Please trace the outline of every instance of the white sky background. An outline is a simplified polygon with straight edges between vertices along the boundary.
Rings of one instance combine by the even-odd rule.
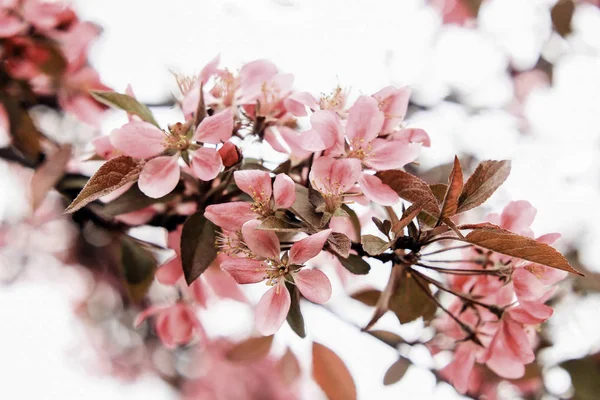
[[[432,147],[424,151],[420,162],[427,167],[451,161],[454,154],[466,150],[484,158],[512,158],[514,168],[504,190],[492,198],[489,205],[499,212],[508,200],[528,199],[539,211],[534,227],[535,232],[561,231],[565,236],[560,244],[563,249],[583,234],[582,256],[588,267],[600,271],[600,246],[595,245],[600,234],[600,142],[600,10],[581,5],[574,16],[574,34],[566,40],[550,35],[549,0],[494,0],[481,7],[478,30],[442,26],[439,16],[421,0],[383,1],[355,0],[261,0],[229,1],[82,0],[74,2],[82,17],[102,25],[105,30],[90,57],[106,84],[121,92],[129,82],[142,102],[161,102],[176,90],[170,70],[193,74],[220,52],[223,65],[235,69],[244,62],[267,57],[284,71],[294,73],[296,88],[318,94],[329,91],[338,84],[368,95],[389,84],[411,84],[415,99],[433,109],[417,113],[409,124],[425,128],[432,137]],[[166,399],[173,395],[163,383],[150,377],[129,385],[107,377],[94,376],[66,355],[84,333],[78,327],[65,286],[60,278],[39,280],[0,288],[0,318],[3,326],[0,343],[0,398],[21,399]],[[310,338],[326,343],[345,359],[358,384],[360,398],[398,398],[449,399],[453,390],[444,384],[434,389],[431,373],[412,367],[400,384],[382,388],[382,375],[395,358],[390,349],[333,319],[321,310],[304,307],[309,337],[304,342],[294,337],[286,325],[277,340],[289,344],[307,360]],[[524,108],[531,128],[527,136],[519,135],[517,118],[502,109],[512,98],[512,84],[505,70],[510,63],[524,70],[534,65],[541,52],[555,63],[555,87],[534,92]],[[562,330],[558,339],[577,333],[581,340],[559,342],[560,354],[582,355],[600,339],[570,328]],[[590,299],[588,308],[581,304],[575,316],[559,311],[553,321],[581,326],[600,300]],[[248,330],[248,310],[238,306],[235,310],[247,324],[226,327],[237,336]],[[479,111],[475,114],[464,106],[440,101],[453,89],[467,105]],[[0,202],[0,217],[14,212],[15,201],[4,195]],[[367,310],[357,307],[347,317],[361,325],[368,317]],[[202,316],[207,325],[219,319],[219,309]],[[160,110],[159,123],[173,122],[173,113]],[[106,134],[124,120],[110,118],[104,126]],[[396,330],[397,320],[385,317],[381,324]],[[416,362],[428,366],[432,361],[419,354],[414,354]],[[8,177],[1,176],[0,188],[12,188]],[[383,271],[372,279],[383,278],[387,272]]]

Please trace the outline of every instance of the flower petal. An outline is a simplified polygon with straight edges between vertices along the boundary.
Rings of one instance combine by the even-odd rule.
[[[301,265],[312,258],[317,256],[321,251],[328,238],[331,233],[332,229],[327,229],[309,236],[293,244],[289,253],[289,262],[292,264],[296,264]]]
[[[292,206],[296,199],[295,184],[293,180],[287,175],[282,173],[277,175],[274,182],[273,186],[275,206],[277,208],[288,208]]]
[[[364,161],[369,167],[377,171],[381,171],[401,168],[416,159],[420,153],[421,145],[401,141],[380,139],[376,139],[370,142],[371,152]]]
[[[232,110],[230,107],[214,115],[205,117],[198,126],[193,136],[194,140],[205,143],[218,144],[222,142],[226,142],[232,136],[234,119]]]
[[[238,284],[246,284],[259,282],[265,279],[265,267],[261,261],[251,259],[239,258],[232,258],[220,264],[221,268],[227,272]]]
[[[167,263],[163,265],[156,270],[155,276],[160,283],[166,285],[173,285],[182,278],[184,274],[179,256],[171,260]]]
[[[230,202],[226,203],[207,206],[204,215],[207,219],[223,229],[230,231],[239,231],[245,223],[259,216],[251,210],[251,204],[247,202]]]
[[[219,173],[223,165],[222,160],[216,149],[203,147],[198,149],[193,152],[191,162],[192,172],[200,179],[204,181],[209,181],[215,178]]]
[[[306,107],[315,110],[319,108],[317,101],[313,95],[307,92],[297,92],[293,93],[284,100],[284,107],[295,116],[307,116]]]
[[[283,283],[278,283],[264,294],[259,301],[255,309],[255,316],[256,328],[261,334],[266,336],[276,333],[286,319],[291,303],[291,296]]]
[[[392,86],[388,86],[372,96],[379,102],[380,109],[384,112],[385,120],[382,130],[382,132],[387,133],[393,131],[403,120],[407,112],[411,91],[410,87],[404,86],[406,87],[396,88]]]
[[[302,269],[294,275],[294,282],[304,297],[311,301],[319,304],[327,301],[331,298],[332,292],[331,284],[327,276],[321,271],[317,269]]]
[[[279,259],[280,255],[280,242],[275,232],[271,231],[256,229],[262,222],[258,220],[252,220],[245,223],[242,227],[242,233],[244,241],[253,254],[260,257]]]
[[[346,128],[346,135],[351,143],[357,141],[367,143],[376,138],[382,128],[384,120],[384,114],[379,110],[379,106],[376,100],[369,96],[360,96],[355,103],[349,110],[348,118]]]
[[[419,143],[425,147],[431,147],[431,141],[429,136],[424,129],[416,128],[408,128],[400,131],[394,132],[390,137],[394,140],[400,140],[407,141],[411,143]]]
[[[384,183],[376,176],[364,173],[359,176],[359,185],[364,195],[377,204],[385,206],[390,206],[395,204],[400,200],[398,195],[394,190]]]
[[[520,200],[522,201],[511,201],[504,209],[501,216],[501,227],[502,227],[515,233],[524,235],[530,231],[529,227],[532,223],[536,215],[537,211],[528,201]]]
[[[321,137],[321,139],[324,144],[326,149],[333,147],[337,143],[342,143],[344,139],[343,129],[339,117],[337,113],[325,110],[320,110],[312,113],[310,120],[313,131],[314,129]]]
[[[172,156],[163,156],[152,159],[145,164],[141,172],[138,182],[140,190],[149,197],[154,198],[159,198],[165,196],[175,189],[180,179],[180,168],[178,164],[179,154]]]
[[[234,179],[240,190],[251,196],[254,201],[260,201],[267,202],[270,200],[272,193],[272,185],[269,173],[265,171],[255,170],[234,171]]]
[[[110,140],[113,146],[128,155],[132,157],[144,159],[152,157],[161,153],[165,150],[164,141],[166,136],[159,128],[145,121],[131,121],[124,125],[120,128],[113,130],[110,136]]]
[[[351,189],[357,181],[360,175],[361,169],[361,164],[360,160],[354,158],[336,159],[329,157],[321,157],[314,162],[309,175],[309,179],[313,187],[323,193],[342,194]]]

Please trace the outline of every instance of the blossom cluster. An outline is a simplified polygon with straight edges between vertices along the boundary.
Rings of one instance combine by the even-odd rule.
[[[86,62],[87,48],[97,33],[95,26],[79,21],[69,8],[37,0],[0,1],[0,38],[5,49],[3,71],[15,81],[26,81],[36,96],[56,96],[60,107],[87,122],[96,122],[103,107],[95,99],[127,112],[128,122],[94,141],[94,162],[103,161],[96,173],[82,184],[81,175],[66,169],[67,160],[59,148],[37,170],[51,175],[56,189],[72,203],[66,208],[87,239],[95,232],[101,238],[92,253],[99,264],[113,266],[115,284],[131,304],[144,306],[132,325],[139,327],[151,321],[150,334],[168,350],[195,348],[226,377],[239,373],[272,383],[273,399],[290,395],[296,379],[267,379],[280,364],[267,356],[273,336],[286,321],[297,335],[306,337],[299,301],[325,304],[333,295],[331,266],[345,279],[361,279],[378,261],[391,271],[387,285],[368,304],[374,312],[364,329],[369,331],[387,311],[394,313],[402,324],[421,319],[436,329],[436,336],[426,344],[432,352],[453,350],[453,361],[438,372],[440,377],[452,383],[460,393],[479,394],[478,380],[483,364],[500,378],[514,379],[525,375],[525,366],[533,362],[537,338],[535,327],[550,317],[553,309],[546,304],[554,292],[551,286],[576,270],[551,245],[559,235],[534,236],[530,228],[536,211],[527,201],[511,202],[500,215],[493,214],[480,224],[463,224],[463,214],[483,204],[506,179],[510,171],[509,161],[482,161],[466,180],[458,157],[454,160],[447,183],[428,184],[407,169],[431,143],[428,133],[407,123],[410,88],[388,86],[371,95],[354,96],[339,86],[321,97],[293,89],[293,77],[265,59],[249,62],[235,72],[221,67],[218,55],[193,78],[179,77],[181,119],[161,126],[148,108],[137,100],[130,86],[123,95],[106,89]],[[269,287],[253,307],[257,336],[237,345],[210,336],[200,317],[216,298],[250,304],[242,285],[262,283]],[[184,384],[183,395],[193,398],[223,390],[223,378],[206,367],[204,378]],[[330,389],[317,372],[331,367],[331,351],[316,344],[313,348],[313,375],[326,394]],[[130,227],[155,226],[164,230],[166,247],[135,238]],[[157,280],[163,286],[177,295],[161,302],[147,294]],[[57,50],[65,65],[46,74],[46,63]],[[234,365],[234,360],[252,358],[258,369]],[[21,140],[13,146],[23,153],[39,152]],[[39,35],[52,39],[56,49],[36,40]],[[171,259],[159,261],[157,253],[170,249]],[[260,148],[260,158],[250,157],[249,146]],[[261,390],[249,379],[248,392]],[[3,123],[13,130],[15,117]],[[274,154],[285,162],[271,162]],[[342,373],[339,368],[322,375]]]

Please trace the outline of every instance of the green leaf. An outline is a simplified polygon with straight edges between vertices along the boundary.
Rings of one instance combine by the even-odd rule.
[[[437,304],[431,299],[432,295],[431,291],[427,282],[420,278],[415,274],[403,269],[402,273],[397,283],[395,290],[390,298],[389,305],[389,309],[394,312],[401,324],[413,321],[420,317],[427,321],[432,319],[437,309]],[[392,268],[400,268],[400,266],[395,266]]]
[[[177,195],[172,192],[169,194],[160,198],[151,198],[147,196],[140,190],[138,185],[134,185],[120,196],[113,200],[105,204],[102,210],[106,215],[115,216],[140,210],[157,203],[163,203],[172,200]]]
[[[40,139],[41,135],[29,115],[27,111],[22,108],[16,101],[2,95],[0,101],[3,105],[8,117],[9,123],[9,130],[12,140],[12,144],[26,159],[34,164],[38,162],[41,151]]]
[[[124,235],[121,239],[121,263],[124,279],[127,285],[129,295],[135,303],[139,303],[146,295],[154,279],[154,275],[157,267],[157,263],[151,252],[147,250],[133,239]]]
[[[144,121],[148,122],[160,128],[152,113],[146,105],[142,104],[132,97],[128,95],[110,91],[90,91],[90,94],[98,101],[111,107],[123,110],[130,114],[136,115]]]
[[[336,232],[332,232],[328,238],[327,242],[332,250],[339,256],[344,258],[349,256],[351,248],[352,243],[350,239],[342,233]]]
[[[205,271],[215,259],[217,255],[217,249],[215,245],[217,227],[210,221],[205,218],[202,211],[198,211],[189,217],[184,224],[182,231],[181,242],[181,253],[182,265],[186,281],[189,285]]]
[[[390,243],[376,236],[368,234],[362,236],[361,241],[363,248],[368,254],[373,256],[381,254],[390,248]]]
[[[296,184],[296,198],[294,203],[290,209],[298,218],[316,230],[319,230],[324,225],[323,220],[324,220],[323,215],[316,212],[314,206],[309,199],[309,191],[306,187]]]
[[[304,321],[301,311],[300,306],[299,300],[300,300],[299,292],[296,286],[286,281],[286,289],[290,292],[291,302],[287,317],[287,321],[292,330],[301,338],[305,338],[306,336]]]
[[[259,225],[257,229],[262,230],[270,230],[278,232],[299,232],[304,231],[303,227],[286,219],[273,216],[269,216]]]
[[[346,213],[350,219],[355,233],[355,236],[351,236],[356,238],[360,237],[361,231],[361,224],[359,219],[355,211],[352,209],[346,204],[342,204],[341,209],[343,209]]]
[[[403,357],[400,357],[397,361],[390,366],[386,372],[382,383],[386,386],[399,382],[403,377],[407,371],[411,364],[410,360]]]
[[[374,307],[377,303],[381,295],[381,291],[374,289],[368,289],[361,291],[357,292],[351,295],[351,299],[352,298],[368,306]]]
[[[110,193],[126,184],[137,180],[142,169],[143,164],[130,157],[122,155],[109,160],[104,164],[100,168],[89,180],[85,186],[65,211],[65,213],[71,213],[76,211],[93,201],[101,197]]]
[[[344,267],[350,272],[354,274],[361,275],[368,274],[371,268],[369,264],[358,255],[350,254],[347,258],[339,257],[338,258]]]

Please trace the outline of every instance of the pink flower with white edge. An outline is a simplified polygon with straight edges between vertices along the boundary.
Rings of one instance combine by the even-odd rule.
[[[222,228],[231,231],[238,231],[244,223],[253,219],[262,219],[274,215],[277,210],[291,207],[296,198],[294,181],[285,174],[278,174],[272,184],[269,172],[257,170],[234,171],[234,179],[238,187],[252,198],[252,203],[240,201],[211,205],[206,208],[205,217]]]
[[[386,115],[375,98],[368,96],[361,96],[349,110],[345,130],[338,115],[331,111],[317,111],[311,117],[312,127],[305,143],[306,150],[317,151],[324,150],[325,154],[335,157],[345,157],[359,160],[361,164],[361,169],[379,171],[400,168],[416,159],[420,152],[421,144],[413,143],[403,138],[399,140],[381,137],[388,121],[395,120],[391,117],[386,120]],[[393,205],[399,201],[398,195],[378,178],[371,174],[364,172],[359,180],[359,185],[365,195],[371,200],[381,205]]]
[[[148,122],[140,121],[132,121],[113,131],[110,136],[111,142],[115,148],[132,157],[147,160],[140,175],[138,182],[141,191],[148,196],[154,198],[159,198],[171,192],[176,186],[180,178],[179,156],[183,152],[191,153],[191,168],[194,174],[201,180],[208,181],[214,179],[222,169],[222,161],[216,147],[203,147],[202,144],[206,143],[215,145],[226,141],[231,137],[233,129],[233,112],[228,109],[205,118],[198,126],[191,136],[188,131],[190,125],[184,124],[175,124],[166,132]]]
[[[325,201],[326,211],[333,213],[343,204],[345,195],[351,191],[359,178],[361,173],[361,168],[360,161],[352,158],[336,159],[329,157],[321,157],[313,163],[309,176],[312,187],[320,193]]]
[[[181,345],[188,345],[196,336],[203,344],[207,340],[205,331],[197,318],[192,306],[186,303],[180,302],[170,306],[153,306],[148,308],[139,314],[135,321],[136,328],[149,317],[156,314],[155,329],[158,336],[164,345],[169,349],[173,349]]]
[[[324,230],[303,239],[293,244],[290,250],[281,254],[280,243],[276,234],[272,231],[259,230],[260,221],[255,220],[245,223],[242,230],[243,239],[250,253],[248,258],[233,258],[221,264],[221,268],[228,272],[239,284],[257,283],[266,280],[267,285],[272,287],[262,296],[255,309],[256,327],[262,335],[273,335],[281,326],[286,318],[290,307],[291,301],[290,295],[284,282],[294,283],[305,298],[316,303],[322,303],[328,301],[331,296],[332,290],[329,280],[324,273],[316,269],[305,269],[303,264],[319,254],[331,233],[330,229]]]

